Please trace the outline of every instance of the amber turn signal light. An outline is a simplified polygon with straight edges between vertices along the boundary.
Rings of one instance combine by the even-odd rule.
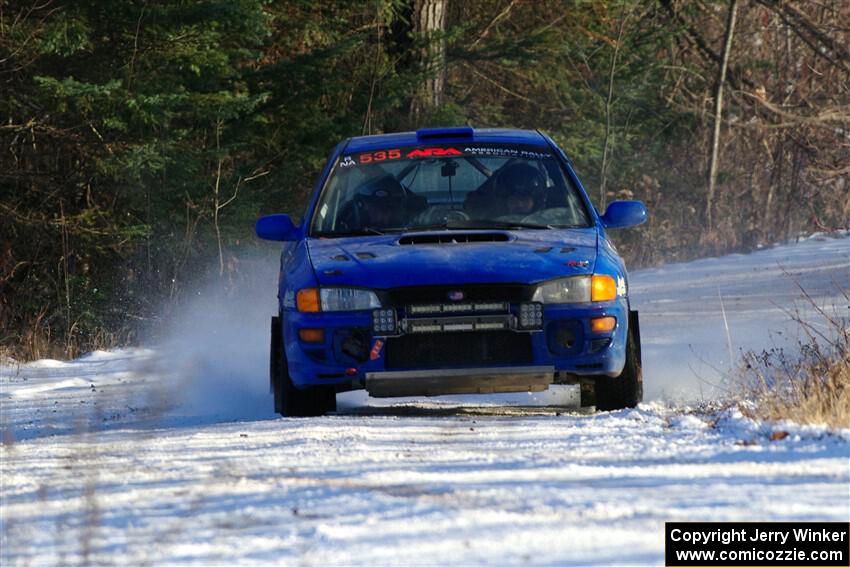
[[[320,310],[319,290],[316,288],[306,288],[298,291],[296,298],[297,308],[299,312],[319,312]]]
[[[606,275],[593,275],[592,278],[591,297],[591,301],[597,302],[602,301],[610,301],[616,299],[617,295],[617,285],[613,277]]]
[[[616,318],[611,316],[604,317],[594,318],[590,320],[591,331],[595,333],[608,332],[614,330],[616,323]]]
[[[324,341],[324,330],[322,329],[305,328],[299,330],[299,337],[303,342],[318,343]]]

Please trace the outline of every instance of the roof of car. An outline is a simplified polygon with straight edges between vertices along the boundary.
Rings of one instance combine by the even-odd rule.
[[[421,129],[415,132],[405,132],[353,137],[349,139],[344,153],[356,153],[374,150],[423,145],[430,145],[451,143],[455,144],[486,143],[508,143],[546,147],[548,141],[537,131],[529,130],[498,128],[489,128],[475,129],[467,127],[458,127],[454,128],[435,128]]]

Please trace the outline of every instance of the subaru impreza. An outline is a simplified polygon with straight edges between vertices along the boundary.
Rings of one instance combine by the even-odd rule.
[[[648,213],[638,201],[613,201],[602,215],[594,208],[567,155],[546,135],[538,131],[458,127],[349,138],[335,147],[317,181],[305,213],[298,223],[286,214],[265,215],[255,223],[258,237],[282,242],[277,315],[271,318],[270,383],[275,410],[283,416],[315,416],[336,410],[336,393],[362,388],[375,398],[547,390],[552,384],[579,384],[583,402],[603,411],[636,406],[643,393],[638,313],[630,307],[628,273],[606,231],[641,224]]]

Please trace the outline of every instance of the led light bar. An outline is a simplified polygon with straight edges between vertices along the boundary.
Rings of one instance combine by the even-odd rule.
[[[503,302],[492,302],[488,303],[474,303],[473,306],[474,310],[479,312],[490,311],[503,311],[507,310],[508,305]]]
[[[437,313],[441,312],[441,305],[437,304],[432,305],[417,305],[409,306],[407,309],[408,314],[420,314]]]
[[[506,325],[504,322],[495,322],[491,323],[487,322],[475,323],[475,330],[502,330],[508,327]]]
[[[484,313],[507,312],[509,305],[505,302],[479,302],[477,303],[460,303],[438,304],[411,305],[406,308],[408,315],[422,315],[446,313]]]
[[[423,333],[440,332],[443,330],[443,326],[439,323],[423,322],[415,322],[408,325],[408,332],[413,333]]]
[[[475,323],[451,323],[449,324],[443,324],[443,331],[449,332],[452,331],[470,331],[475,330]]]
[[[486,331],[511,329],[511,316],[499,316],[465,317],[454,317],[439,319],[414,319],[405,321],[406,331],[413,334],[420,333],[455,332]]]

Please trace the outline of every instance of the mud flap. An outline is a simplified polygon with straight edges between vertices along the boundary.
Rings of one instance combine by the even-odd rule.
[[[633,341],[634,339],[637,355],[637,359],[638,365],[642,367],[641,343],[639,321],[639,315],[637,310],[629,310],[629,329],[633,334]]]
[[[269,380],[269,393],[274,395],[275,387],[275,382],[278,378],[279,370],[280,372],[282,341],[280,319],[279,315],[271,317],[271,327],[270,331],[271,339],[270,349]]]

